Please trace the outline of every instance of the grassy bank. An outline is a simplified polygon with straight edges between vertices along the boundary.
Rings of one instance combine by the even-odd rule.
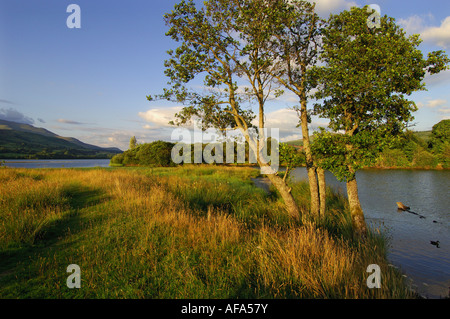
[[[308,206],[308,186],[302,183],[294,185],[293,192],[304,212],[302,221],[295,223],[289,220],[276,193],[268,194],[253,185],[251,179],[260,173],[252,168],[196,166],[174,168],[36,169],[31,170],[0,168],[0,298],[7,298],[408,298],[412,297],[403,282],[403,277],[394,268],[387,266],[385,242],[380,233],[372,234],[365,243],[356,242],[351,235],[351,223],[344,199],[330,192],[328,198],[328,211],[326,216],[313,218],[306,213]],[[365,283],[369,275],[365,270],[370,263],[381,266],[382,282],[381,289],[369,289]],[[66,269],[69,264],[78,264],[81,269],[81,289],[69,289],[66,285],[67,274]]]

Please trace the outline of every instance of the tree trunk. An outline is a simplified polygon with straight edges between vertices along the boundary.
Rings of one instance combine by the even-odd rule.
[[[346,184],[349,203],[351,213],[352,223],[353,228],[355,232],[360,238],[364,239],[367,234],[367,228],[362,208],[360,204],[358,193],[357,183],[355,174],[350,180],[348,180]]]
[[[317,170],[318,182],[319,188],[320,208],[320,214],[322,217],[325,216],[326,204],[326,186],[324,169],[319,167]]]
[[[310,144],[309,135],[307,113],[306,98],[301,99],[301,110],[300,115],[303,140],[303,150],[305,154],[306,160],[306,165],[310,190],[310,212],[314,215],[318,215],[320,202],[319,201],[319,189],[317,180],[316,169],[314,165]]]
[[[267,174],[268,177],[272,184],[279,192],[286,206],[289,215],[293,218],[299,220],[301,217],[301,213],[299,208],[292,195],[291,190],[286,184],[280,176],[275,174]]]
[[[307,169],[308,179],[310,191],[310,211],[313,216],[317,216],[319,213],[320,204],[319,197],[319,189],[318,185],[316,168],[312,166],[308,167],[308,165],[307,164]]]
[[[285,204],[289,216],[297,220],[301,219],[301,214],[300,210],[291,193],[291,189],[287,185],[286,183],[275,171],[274,174],[267,174],[267,175],[273,186],[277,189],[281,196]],[[252,140],[244,131],[244,135],[248,143],[249,147],[249,152],[254,152],[259,166],[262,172],[267,168],[269,172],[272,171],[269,164],[262,161],[260,156],[260,148],[261,144],[257,141]]]

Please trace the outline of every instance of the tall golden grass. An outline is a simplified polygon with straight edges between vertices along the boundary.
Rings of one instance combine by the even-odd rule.
[[[257,171],[250,168],[195,166],[166,169],[117,168],[113,169],[0,169],[0,284],[4,287],[0,292],[0,297],[79,298],[410,298],[414,296],[407,288],[400,273],[387,265],[384,239],[373,233],[365,243],[357,242],[347,233],[350,221],[345,217],[348,213],[340,198],[331,198],[329,215],[319,219],[307,218],[301,223],[290,221],[279,198],[267,195],[252,185],[250,178],[258,175]],[[73,262],[81,267],[82,289],[67,289],[65,267]],[[382,267],[382,289],[368,289],[366,267],[374,262]],[[298,199],[300,194],[305,187],[297,185]]]

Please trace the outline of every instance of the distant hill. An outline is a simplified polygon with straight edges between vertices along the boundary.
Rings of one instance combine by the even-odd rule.
[[[64,159],[73,158],[110,158],[114,155],[123,152],[117,148],[104,148],[82,142],[77,139],[70,137],[63,137],[58,135],[43,128],[38,128],[31,125],[7,121],[5,120],[0,120],[0,158],[5,159],[18,159],[31,158],[29,159],[52,158]]]

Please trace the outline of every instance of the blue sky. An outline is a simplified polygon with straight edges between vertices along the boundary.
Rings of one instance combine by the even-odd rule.
[[[161,139],[169,140],[172,129],[166,124],[180,106],[166,102],[148,102],[145,96],[161,92],[167,82],[163,64],[167,56],[166,51],[175,47],[175,43],[165,35],[167,28],[163,20],[164,13],[169,12],[178,0],[153,1],[55,0],[0,0],[0,118],[25,122],[48,129],[60,135],[75,137],[85,142],[101,146],[114,146],[126,149],[131,136],[135,135],[140,143]],[[392,17],[409,33],[420,33],[425,42],[420,47],[425,54],[433,50],[443,49],[450,51],[450,0],[413,1],[395,0],[317,0],[317,9],[322,16],[328,16],[330,12],[336,13],[353,5],[379,4],[382,13]],[[414,93],[412,99],[419,105],[419,111],[415,113],[415,130],[429,130],[435,123],[450,116],[450,70],[426,79],[428,91]],[[296,104],[296,99],[288,94],[277,103],[271,103],[267,109],[268,126],[282,128],[283,139],[301,138],[300,129],[296,128],[297,120],[295,113],[287,108]],[[66,12],[68,5],[74,3],[81,7],[81,29],[69,29],[66,24],[67,17],[71,14]],[[327,122],[322,119],[313,119],[313,126],[323,125]]]

